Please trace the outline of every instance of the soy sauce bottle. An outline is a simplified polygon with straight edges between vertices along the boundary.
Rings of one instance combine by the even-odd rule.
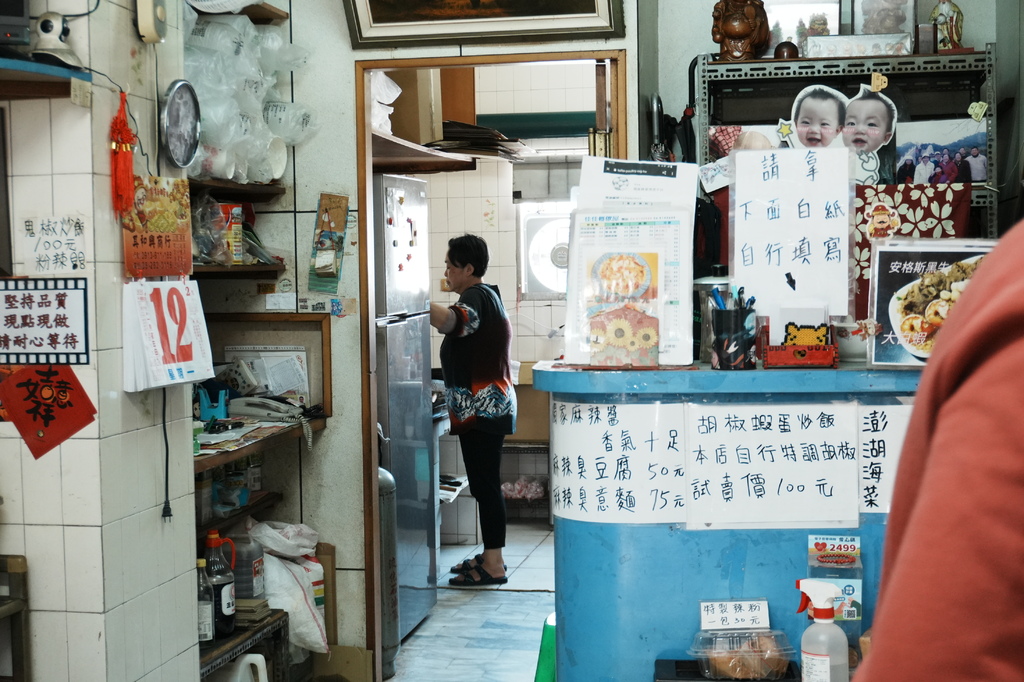
[[[225,637],[233,633],[235,625],[235,581],[233,571],[236,556],[234,542],[229,538],[220,538],[218,530],[208,530],[205,542],[206,571],[214,593],[214,633],[217,638]],[[231,545],[231,560],[230,565],[225,559],[221,547],[225,542]]]

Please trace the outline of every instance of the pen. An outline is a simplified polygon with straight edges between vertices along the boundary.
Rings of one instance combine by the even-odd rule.
[[[741,308],[745,307],[744,304],[744,297],[743,299],[744,291],[744,287],[740,286],[737,291],[736,306],[737,308]]]
[[[756,297],[752,296],[746,301],[746,308],[752,308],[756,299]]]
[[[712,298],[717,308],[724,310],[726,306],[723,300],[720,292],[715,288],[711,288],[711,294]]]

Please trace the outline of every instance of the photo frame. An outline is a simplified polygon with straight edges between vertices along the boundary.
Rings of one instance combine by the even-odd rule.
[[[535,42],[620,37],[625,35],[622,0],[558,0],[540,4],[531,0],[432,0],[412,4],[401,0],[344,0],[353,49],[388,48],[410,46],[499,42]]]
[[[918,0],[853,0],[852,9],[852,32],[856,35],[909,33],[913,36],[918,10]]]
[[[767,15],[770,34],[769,44],[761,57],[772,58],[777,45],[781,42],[791,42],[797,45],[801,57],[805,54],[807,37],[816,36],[839,35],[841,14],[840,0],[764,0],[764,7]]]

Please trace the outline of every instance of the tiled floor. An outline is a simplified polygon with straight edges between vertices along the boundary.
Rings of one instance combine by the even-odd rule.
[[[554,610],[554,541],[551,527],[546,519],[510,519],[504,555],[509,581],[506,585],[475,588],[449,588],[450,573],[439,577],[438,602],[429,615],[402,643],[396,662],[395,682],[444,682],[450,680],[486,680],[490,682],[528,682],[534,680],[544,621]],[[439,559],[441,568],[447,568],[482,551],[482,545],[445,546],[441,548]]]

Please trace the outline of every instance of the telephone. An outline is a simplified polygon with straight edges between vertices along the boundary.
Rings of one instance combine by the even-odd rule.
[[[253,417],[263,420],[298,422],[303,415],[303,408],[289,403],[269,398],[249,397],[232,398],[228,403],[228,414],[231,418],[244,416]]]

